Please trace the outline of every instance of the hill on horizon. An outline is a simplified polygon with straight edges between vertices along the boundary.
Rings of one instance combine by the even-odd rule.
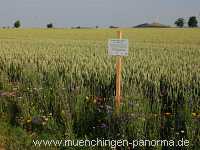
[[[150,27],[151,28],[171,28],[169,27],[171,26],[162,24],[155,22],[151,23],[146,23],[135,26],[135,28],[146,28]]]

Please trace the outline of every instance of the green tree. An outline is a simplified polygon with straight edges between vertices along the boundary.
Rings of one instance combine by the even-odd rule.
[[[15,28],[19,28],[21,25],[21,24],[20,20],[16,20],[18,21],[15,21],[14,26]]]
[[[184,27],[185,21],[183,18],[178,18],[175,22],[175,24],[176,26],[181,28]]]
[[[188,25],[190,27],[198,27],[198,22],[196,17],[194,16],[193,16],[189,18]]]
[[[48,23],[50,24],[47,24],[47,28],[53,28],[53,24],[52,23]]]

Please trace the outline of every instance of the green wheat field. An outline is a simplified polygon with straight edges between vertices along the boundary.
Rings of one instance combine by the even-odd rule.
[[[108,39],[117,38],[116,31],[120,29],[0,29],[0,149],[12,150],[41,149],[53,149],[57,150],[70,149],[80,149],[91,150],[102,149],[109,150],[109,147],[66,147],[62,146],[40,147],[35,147],[32,141],[40,139],[93,139],[97,138],[114,139],[125,139],[129,140],[138,139],[147,139],[154,140],[158,139],[173,140],[186,139],[190,141],[189,147],[140,147],[134,148],[140,150],[160,150],[177,149],[200,150],[200,29],[152,29],[148,28],[146,29],[121,29],[124,38],[129,40],[129,53],[128,57],[123,57],[122,64],[122,101],[119,115],[115,115],[115,67],[116,57],[108,56]],[[132,149],[128,147],[115,148],[118,149]]]

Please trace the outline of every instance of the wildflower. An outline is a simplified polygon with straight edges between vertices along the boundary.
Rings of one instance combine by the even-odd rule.
[[[46,122],[42,122],[42,124],[43,126],[47,124]]]
[[[5,97],[3,96],[8,97],[12,97],[16,96],[16,92],[1,92],[0,90],[0,96]]]
[[[45,115],[44,120],[44,121],[48,121],[48,119]]]
[[[192,113],[192,116],[195,117],[198,115],[196,113]]]
[[[184,130],[181,130],[181,133],[184,133]]]
[[[107,128],[108,126],[104,123],[103,122],[100,126],[100,128]]]
[[[176,135],[179,135],[178,131],[177,133],[176,131]]]
[[[170,112],[166,112],[165,114],[164,112],[164,115],[169,116],[172,114]]]
[[[109,110],[113,110],[113,108],[111,106],[107,105],[106,104],[106,109]]]
[[[157,115],[159,114],[154,114],[155,117],[159,116]]]
[[[25,122],[29,123],[33,120],[29,119]]]

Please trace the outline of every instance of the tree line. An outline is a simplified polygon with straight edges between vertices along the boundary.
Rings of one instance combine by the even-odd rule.
[[[188,21],[187,23],[188,27],[195,28],[193,27],[198,27],[198,21],[196,16],[191,16]],[[175,22],[174,24],[178,27],[183,28],[185,25],[186,24],[186,20],[183,18],[178,18]],[[21,24],[20,20],[18,20],[14,22],[14,28],[18,28],[22,25]],[[48,28],[53,28],[53,26],[54,28],[53,23],[49,23],[45,26]],[[110,26],[110,28],[112,27],[114,26]]]
[[[187,23],[188,27],[195,28],[193,27],[198,27],[198,21],[196,16],[191,16],[188,21]],[[183,18],[178,18],[175,22],[174,24],[178,27],[183,28],[185,26],[186,22],[187,21]]]

